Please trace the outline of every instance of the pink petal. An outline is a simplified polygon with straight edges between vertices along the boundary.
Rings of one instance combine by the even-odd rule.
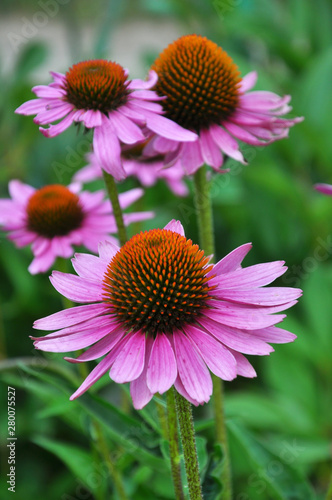
[[[158,392],[161,394],[167,391],[174,383],[177,376],[177,366],[174,353],[170,343],[164,333],[158,333],[154,341],[148,365],[147,374],[147,385],[152,394]]]
[[[213,137],[209,128],[209,130],[202,129],[200,132],[200,137],[199,142],[202,154],[203,159],[206,164],[211,166],[215,169],[218,169],[223,163],[223,157],[218,146],[217,146],[212,137]]]
[[[26,184],[25,184],[18,180],[11,180],[9,183],[8,187],[9,193],[13,200],[18,201],[21,205],[26,204],[26,203],[31,196],[35,193],[36,189]]]
[[[38,114],[38,113],[46,110],[49,102],[47,99],[33,99],[26,102],[20,106],[15,110],[15,113],[19,114],[28,115]]]
[[[174,219],[172,219],[164,228],[165,230],[169,230],[179,234],[182,236],[185,236],[184,229],[180,221],[178,221]]]
[[[263,341],[248,333],[235,328],[231,328],[205,317],[199,318],[199,323],[221,342],[225,345],[235,350],[246,354],[265,355],[273,352],[273,348]]]
[[[62,119],[63,117],[69,113],[73,108],[72,104],[67,103],[63,103],[62,105],[51,109],[47,109],[43,111],[38,113],[36,117],[33,119],[34,123],[41,125],[46,125],[54,121]]]
[[[144,135],[137,125],[134,124],[133,121],[117,111],[115,110],[109,113],[109,119],[113,122],[114,130],[119,139],[126,144],[134,144],[145,139]]]
[[[236,351],[231,350],[230,351],[234,357],[236,361],[237,365],[237,371],[238,375],[250,378],[256,377],[257,375],[255,370],[245,356],[244,356]]]
[[[324,194],[330,195],[331,197],[332,193],[332,185],[321,183],[319,184],[314,185],[314,188],[318,191]]]
[[[82,330],[76,333],[59,336],[58,337],[49,335],[40,339],[37,339],[34,343],[36,349],[38,349],[49,352],[67,352],[74,351],[85,348],[98,341],[102,338],[109,334],[109,333],[114,327],[111,322],[106,324],[107,325],[97,327],[93,326]]]
[[[234,357],[224,346],[213,337],[202,330],[188,325],[185,329],[185,333],[193,342],[210,370],[216,375],[224,380],[232,380],[237,376],[236,363]]]
[[[49,138],[54,137],[58,135],[64,131],[73,123],[74,111],[71,111],[62,121],[55,125],[51,125],[48,129],[45,129],[41,127],[39,129],[42,134],[46,137]]]
[[[234,159],[244,164],[247,163],[243,157],[243,156],[239,149],[239,146],[236,140],[232,137],[223,129],[217,125],[210,125],[210,132],[211,136],[215,142],[225,154]]]
[[[101,282],[105,273],[107,269],[107,263],[99,258],[95,256],[88,254],[84,254],[76,253],[72,260],[72,264],[77,274],[83,278],[86,278],[99,283]]]
[[[117,180],[125,179],[126,175],[121,162],[121,147],[118,138],[109,126],[103,125],[94,129],[93,146],[97,161],[104,170],[112,175]]]
[[[89,361],[94,360],[110,352],[113,347],[121,340],[125,333],[122,327],[114,326],[114,330],[109,332],[108,334],[83,353],[76,358],[72,358],[64,357],[65,360],[73,363],[77,363]]]
[[[120,249],[118,246],[113,243],[109,241],[99,242],[98,249],[100,258],[106,262],[109,263],[116,254]]]
[[[135,188],[119,194],[119,202],[122,209],[125,209],[133,203],[142,197],[144,193],[143,189],[139,188]]]
[[[102,301],[102,287],[101,285],[81,277],[56,271],[53,271],[52,275],[50,278],[51,283],[57,291],[72,301],[80,303]]]
[[[298,298],[302,293],[301,289],[281,287],[271,287],[267,288],[262,288],[254,290],[248,290],[244,291],[240,290],[214,290],[214,296],[224,300],[228,300],[239,303],[246,304],[250,304],[266,306],[279,305],[292,301]]]
[[[244,129],[233,123],[231,123],[231,117],[230,117],[228,122],[224,122],[223,125],[232,135],[236,137],[240,140],[244,142],[252,145],[261,146],[266,144],[266,143],[258,139],[252,134],[248,132]]]
[[[65,90],[60,88],[56,88],[44,85],[40,85],[33,87],[32,90],[38,98],[55,99],[62,99],[65,94],[66,94]]]
[[[108,371],[114,360],[113,357],[113,352],[111,352],[94,368],[85,380],[81,385],[70,398],[70,400],[74,400],[85,392],[98,380]]]
[[[241,108],[247,109],[260,112],[261,111],[268,111],[277,109],[283,106],[289,102],[291,98],[288,94],[282,97],[272,92],[266,91],[254,91],[240,97],[240,104]]]
[[[174,386],[177,392],[190,402],[192,404],[197,407],[198,405],[203,404],[204,404],[204,401],[200,402],[191,397],[185,389],[180,377],[179,378],[179,374],[175,382]]]
[[[184,386],[190,397],[199,402],[208,402],[212,393],[212,382],[210,374],[202,358],[184,333],[180,331],[173,331],[173,337],[179,376]]]
[[[107,312],[108,308],[107,304],[101,303],[99,304],[93,304],[73,307],[68,309],[63,310],[43,318],[39,319],[35,321],[33,327],[40,330],[53,330],[71,326],[89,319],[100,315]]]
[[[212,301],[209,301],[209,305],[217,307],[214,309],[206,309],[205,312],[206,316],[215,320],[225,325],[246,330],[251,330],[271,326],[283,320],[287,316],[283,315],[276,315],[268,314],[275,312],[275,307],[260,308],[251,306],[243,306],[242,304],[238,304],[216,300]],[[281,310],[285,310],[285,305],[283,303]],[[286,307],[291,307],[289,306],[294,303],[288,303]]]
[[[218,262],[208,274],[208,275],[220,275],[234,271],[241,268],[241,263],[252,247],[252,243],[247,243],[235,249]]]
[[[192,143],[182,143],[181,156],[182,165],[188,175],[195,173],[198,169],[200,167],[204,164],[204,161],[201,153],[201,149],[198,140]]]
[[[84,123],[84,125],[88,128],[95,128],[102,125],[102,112],[98,110],[87,110],[81,118],[81,119]]]
[[[133,89],[149,89],[153,87],[154,87],[158,80],[158,76],[156,72],[154,70],[150,70],[148,76],[148,80],[145,81],[140,79],[135,79],[131,80],[128,86],[128,88]]]
[[[245,268],[241,268],[229,273],[220,275],[210,280],[210,284],[214,284],[218,283],[219,286],[225,289],[234,289],[239,288],[242,290],[249,290],[260,286],[264,286],[270,283],[280,276],[285,273],[287,269],[284,265],[284,261],[277,261],[255,265]]]
[[[250,333],[254,334],[258,338],[264,341],[272,343],[284,343],[293,342],[297,338],[296,335],[288,331],[275,326],[271,326],[263,329],[255,330]]]
[[[143,371],[139,377],[130,383],[130,393],[133,401],[133,405],[136,410],[140,410],[152,399],[153,395],[147,386],[146,377],[148,362],[153,344],[154,341],[152,336],[148,335],[146,339],[145,359]]]
[[[40,255],[34,258],[30,265],[29,264],[28,271],[33,275],[44,272],[48,271],[55,261],[56,257],[53,252],[51,248],[50,247],[47,251]]]
[[[149,129],[158,134],[164,137],[172,140],[181,141],[188,141],[192,142],[197,140],[197,134],[188,130],[183,128],[176,123],[169,119],[165,117],[155,114],[151,112],[145,111],[144,114],[146,118],[146,124]]]
[[[116,383],[125,383],[137,379],[142,372],[144,366],[145,354],[145,334],[140,331],[133,334],[128,334],[128,340],[117,357],[110,371],[110,376]]]
[[[254,87],[257,81],[257,78],[258,76],[256,71],[254,71],[249,73],[243,77],[240,83],[239,89],[241,93],[244,93],[251,89],[253,87]]]

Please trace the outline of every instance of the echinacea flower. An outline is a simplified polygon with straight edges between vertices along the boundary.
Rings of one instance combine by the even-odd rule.
[[[92,346],[76,358],[65,358],[70,362],[79,363],[104,357],[70,398],[75,399],[87,390],[108,371],[112,380],[118,383],[129,383],[134,406],[138,410],[148,403],[155,393],[165,393],[173,384],[177,391],[195,405],[206,403],[212,394],[212,383],[209,370],[224,380],[232,380],[238,375],[254,377],[256,372],[243,354],[267,355],[274,350],[267,342],[284,343],[293,341],[296,335],[274,326],[286,316],[278,313],[292,306],[301,293],[299,289],[274,287],[262,288],[286,272],[285,262],[279,261],[242,268],[241,263],[252,244],[243,244],[214,265],[209,263],[210,258],[186,237],[181,222],[172,220],[164,229],[155,229],[138,234],[120,248],[110,242],[100,243],[99,257],[77,253],[71,263],[79,276],[54,271],[50,279],[55,289],[67,298],[83,305],[61,311],[36,321],[34,327],[41,330],[55,330],[44,337],[34,339],[36,349],[54,352],[69,352]]]
[[[94,129],[93,142],[93,148],[102,167],[118,180],[122,179],[126,176],[121,163],[121,143],[132,144],[142,141],[145,137],[141,129],[144,125],[148,129],[166,138],[187,141],[195,140],[196,134],[181,127],[171,120],[161,116],[162,110],[161,104],[152,101],[161,100],[154,91],[149,90],[156,84],[158,77],[154,71],[150,71],[148,81],[128,80],[128,72],[120,65],[114,62],[100,59],[81,62],[73,65],[65,74],[50,72],[53,79],[52,84],[35,86],[32,90],[38,98],[26,102],[17,109],[16,113],[27,115],[37,114],[33,121],[40,125],[50,125],[49,128],[40,127],[40,131],[47,137],[53,137],[61,133],[74,123],[82,122],[87,129]],[[56,125],[50,124],[60,120]]]
[[[179,162],[170,168],[164,168],[164,156],[159,154],[149,157],[142,152],[146,140],[142,145],[137,145],[123,150],[122,155],[122,164],[127,176],[131,176],[136,177],[143,187],[150,187],[156,184],[159,179],[162,179],[175,194],[179,196],[186,196],[189,192],[188,188],[183,179],[185,174]],[[72,179],[75,181],[85,183],[96,179],[102,177],[102,169],[94,153],[87,153],[88,164],[77,172]]]
[[[323,183],[319,183],[321,184],[316,184],[314,187],[316,190],[324,194],[332,196],[332,185]]]
[[[15,243],[17,247],[23,247],[31,244],[31,248],[34,258],[28,269],[33,274],[47,271],[53,264],[57,257],[69,258],[74,254],[73,245],[83,245],[92,252],[98,252],[98,242],[105,239],[114,242],[118,241],[109,233],[116,233],[117,229],[110,202],[104,199],[105,195],[103,190],[95,192],[81,191],[78,183],[66,187],[62,185],[47,185],[40,189],[36,189],[17,180],[12,180],[9,184],[9,191],[11,199],[0,199],[0,223],[5,231],[9,231],[8,238]],[[124,209],[141,197],[143,193],[142,189],[136,188],[119,195],[121,207]],[[152,212],[137,212],[139,213],[124,214],[124,220],[126,224],[137,221],[144,220],[153,216]]]
[[[255,85],[257,78],[256,72],[251,72],[241,79],[237,66],[225,51],[207,38],[193,34],[181,37],[172,43],[161,53],[152,66],[158,75],[158,80],[154,88],[159,96],[167,96],[161,102],[166,116],[182,127],[194,131],[199,135],[196,141],[185,143],[180,139],[170,140],[160,136],[152,140],[155,150],[163,154],[167,153],[166,162],[169,166],[180,158],[187,173],[192,174],[204,163],[209,165],[218,172],[226,155],[242,163],[247,163],[239,148],[238,140],[258,147],[286,137],[291,126],[303,120],[303,118],[284,119],[280,117],[293,109],[289,106],[290,96],[281,97],[274,93],[265,91],[247,92]]]

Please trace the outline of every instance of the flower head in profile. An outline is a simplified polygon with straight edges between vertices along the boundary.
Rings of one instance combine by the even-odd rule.
[[[26,102],[17,109],[16,113],[27,115],[37,114],[34,120],[39,125],[51,125],[47,128],[40,127],[41,132],[47,137],[53,137],[60,134],[72,124],[82,122],[87,129],[94,129],[93,142],[93,147],[101,166],[118,180],[123,179],[125,175],[121,161],[121,144],[134,144],[145,139],[142,129],[143,125],[149,130],[169,139],[179,139],[183,141],[191,141],[196,139],[196,134],[161,116],[163,111],[161,105],[154,101],[161,100],[154,91],[150,90],[156,83],[158,78],[154,71],[150,72],[148,81],[137,80],[129,80],[127,71],[120,65],[114,62],[101,59],[81,62],[75,64],[64,74],[52,72],[53,82],[47,86],[43,85],[36,86],[32,89],[38,98]]]
[[[189,191],[187,186],[184,181],[184,172],[182,167],[179,162],[170,168],[164,168],[164,155],[154,153],[150,156],[144,154],[144,147],[146,140],[144,143],[122,149],[122,164],[127,176],[132,176],[138,179],[142,186],[147,187],[154,186],[158,180],[163,180],[174,193],[178,196],[186,196]],[[102,177],[102,169],[94,153],[87,153],[88,164],[77,172],[74,176],[73,180],[84,183],[92,181],[98,178]]]
[[[11,199],[0,199],[0,223],[5,231],[9,232],[8,238],[13,241],[19,248],[30,244],[34,258],[29,267],[30,274],[34,274],[47,271],[53,264],[57,257],[69,258],[74,254],[73,245],[83,245],[92,252],[97,252],[99,241],[105,239],[114,242],[118,241],[109,233],[116,233],[117,229],[110,202],[104,199],[104,191],[91,192],[81,191],[79,184],[73,184],[67,187],[58,184],[48,185],[40,189],[36,189],[17,180],[12,180],[9,184],[9,191]],[[141,197],[143,193],[142,189],[137,188],[120,195],[120,203],[123,209]],[[144,220],[153,216],[151,212],[140,212],[123,215],[126,224],[140,220]]]
[[[204,37],[193,34],[180,37],[163,51],[151,67],[158,75],[158,80],[154,88],[159,96],[167,96],[161,102],[166,116],[182,127],[196,132],[199,136],[195,141],[186,143],[179,138],[173,141],[161,136],[155,138],[153,142],[156,151],[167,155],[166,162],[169,166],[180,158],[185,169],[188,174],[194,173],[200,166],[206,163],[218,171],[226,155],[242,163],[247,163],[239,149],[238,140],[258,147],[286,137],[290,127],[302,120],[302,118],[287,119],[281,117],[291,110],[289,104],[290,96],[281,97],[271,92],[263,91],[247,92],[255,85],[257,78],[256,72],[249,73],[241,79],[239,70],[227,53],[216,44]]]
[[[321,184],[316,184],[314,187],[316,190],[322,193],[327,195],[332,196],[332,185],[323,183],[319,183]]]
[[[44,337],[34,339],[36,348],[46,351],[66,352],[89,348],[76,358],[65,358],[75,364],[104,357],[70,398],[76,398],[85,392],[105,373],[109,372],[111,379],[118,383],[130,382],[130,389],[134,407],[139,410],[148,403],[155,393],[165,393],[173,384],[177,391],[195,405],[206,403],[212,394],[211,372],[225,380],[232,380],[238,375],[254,377],[256,372],[243,354],[267,355],[273,350],[269,343],[285,343],[294,340],[295,335],[275,326],[286,316],[278,313],[294,305],[302,290],[292,288],[264,287],[285,272],[284,262],[278,261],[241,268],[241,262],[252,246],[246,244],[236,249],[214,265],[209,263],[210,258],[186,237],[181,223],[173,220],[163,229],[155,229],[135,235],[121,249],[109,241],[99,245],[99,257],[77,253],[72,262],[78,276],[54,271],[50,280],[56,290],[71,300],[84,305],[61,311],[36,321],[35,328],[54,331]]]

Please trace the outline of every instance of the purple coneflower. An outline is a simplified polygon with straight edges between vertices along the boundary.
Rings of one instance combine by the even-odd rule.
[[[239,148],[238,140],[256,146],[266,145],[277,140],[287,137],[289,128],[304,119],[300,118],[286,119],[281,117],[292,109],[288,104],[291,99],[288,95],[281,97],[274,93],[265,91],[247,92],[255,85],[257,78],[256,72],[251,72],[241,79],[238,69],[228,54],[216,44],[204,37],[193,34],[181,37],[169,45],[159,56],[151,68],[158,74],[158,80],[154,87],[159,96],[167,96],[167,99],[161,101],[166,117],[183,127],[197,133],[198,137],[195,141],[186,143],[180,138],[171,140],[160,135],[153,140],[154,149],[163,154],[167,153],[166,162],[169,166],[180,158],[185,171],[190,175],[205,163],[218,171],[223,162],[223,154],[243,163],[247,163]]]
[[[44,337],[35,339],[35,347],[44,351],[67,352],[91,347],[76,358],[66,358],[69,362],[77,363],[103,358],[70,399],[75,399],[86,391],[107,371],[116,383],[129,383],[134,407],[141,410],[156,393],[165,393],[173,384],[177,391],[195,405],[206,403],[212,394],[212,383],[209,370],[224,380],[232,380],[238,375],[254,377],[256,372],[243,354],[267,355],[274,350],[267,342],[284,343],[294,341],[295,335],[273,325],[283,320],[285,314],[275,314],[292,306],[301,294],[299,289],[274,287],[262,288],[286,272],[285,262],[279,261],[242,268],[241,263],[252,244],[243,244],[214,265],[209,263],[210,258],[186,237],[181,223],[173,220],[163,229],[155,229],[136,235],[120,248],[110,242],[100,243],[99,257],[78,253],[72,261],[78,276],[54,271],[50,280],[57,291],[69,299],[84,305],[64,310],[36,321],[35,329],[56,330]]]
[[[148,81],[137,80],[129,80],[127,71],[120,65],[114,62],[105,60],[91,60],[75,64],[64,74],[52,72],[53,82],[47,86],[43,85],[36,86],[32,89],[38,98],[28,101],[19,107],[15,112],[25,115],[37,114],[34,120],[39,125],[50,125],[49,128],[40,127],[41,132],[47,137],[53,137],[61,133],[74,123],[82,122],[87,129],[94,129],[93,142],[93,148],[102,167],[118,180],[122,179],[126,176],[121,163],[121,143],[128,144],[134,144],[145,139],[141,127],[145,127],[165,138],[186,141],[196,140],[196,134],[183,128],[167,118],[160,116],[163,112],[161,105],[152,101],[161,100],[154,91],[149,90],[157,83],[157,76],[154,70],[150,72]],[[49,124],[60,120],[56,125]]]
[[[69,258],[74,254],[73,245],[83,245],[92,252],[97,252],[99,241],[107,239],[113,242],[118,242],[110,233],[117,233],[117,227],[110,202],[104,199],[104,191],[91,192],[85,191],[80,192],[80,185],[76,183],[66,187],[62,185],[48,185],[40,189],[36,189],[17,180],[12,180],[9,184],[9,191],[11,199],[0,199],[0,223],[5,231],[9,232],[8,239],[13,240],[17,247],[23,247],[31,244],[32,251],[34,258],[29,267],[30,274],[34,274],[47,271],[53,264],[57,257]],[[123,210],[143,195],[143,189],[137,188],[120,195],[120,203]],[[125,224],[153,217],[153,212],[139,212],[124,215]]]

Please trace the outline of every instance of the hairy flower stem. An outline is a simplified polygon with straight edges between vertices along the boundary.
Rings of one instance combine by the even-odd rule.
[[[198,458],[197,456],[195,436],[194,426],[191,407],[190,403],[175,390],[176,410],[179,423],[186,472],[188,485],[190,500],[199,500],[203,499],[200,482]]]
[[[215,255],[213,219],[209,182],[207,178],[206,166],[202,166],[194,175],[195,195],[195,205],[199,231],[200,245],[207,255]],[[224,461],[221,476],[221,480],[223,487],[222,493],[220,498],[223,500],[231,500],[232,496],[231,466],[230,461],[228,444],[225,421],[223,389],[223,381],[212,373],[213,387],[213,397],[217,442],[221,444],[224,455]]]
[[[173,387],[167,391],[167,409],[168,431],[169,449],[170,455],[172,476],[176,500],[184,500],[185,498],[183,490],[181,475],[179,446],[177,420],[175,402],[174,391]]]
[[[127,233],[123,218],[122,210],[120,206],[118,195],[117,188],[115,181],[112,175],[103,170],[103,175],[107,190],[112,206],[113,210],[113,214],[115,218],[117,226],[118,232],[118,237],[122,247],[127,241]]]

